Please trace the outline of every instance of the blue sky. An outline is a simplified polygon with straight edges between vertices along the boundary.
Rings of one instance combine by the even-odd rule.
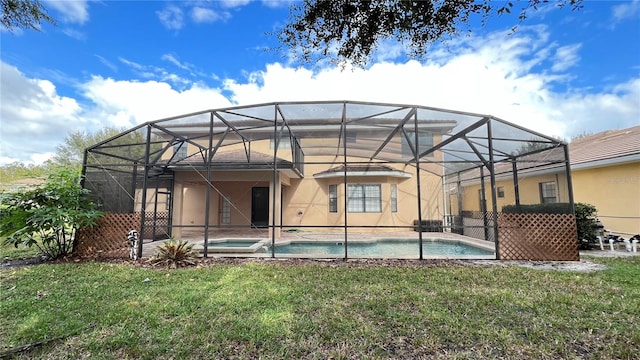
[[[266,33],[276,30],[288,20],[290,1],[94,1],[43,1],[50,14],[59,21],[57,26],[44,25],[41,31],[0,32],[0,165],[14,162],[41,163],[51,156],[69,133],[76,131],[92,132],[105,126],[130,127],[143,122],[200,110],[275,101],[310,100],[350,100],[413,104],[490,114],[546,134],[569,139],[575,135],[640,125],[640,1],[585,1],[583,10],[573,11],[547,6],[534,13],[513,33],[509,30],[517,21],[517,16],[490,18],[485,27],[471,25],[472,34],[433,45],[426,59],[415,61],[407,58],[402,44],[385,41],[366,69],[341,69],[326,62],[300,68],[295,67],[286,53],[264,50],[278,46],[276,39]]]

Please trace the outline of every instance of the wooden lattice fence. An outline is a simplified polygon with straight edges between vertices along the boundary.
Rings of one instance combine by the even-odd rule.
[[[129,256],[129,250],[126,236],[129,231],[133,229],[140,231],[140,227],[141,219],[140,214],[128,214],[106,213],[98,222],[94,227],[81,229],[76,234],[77,241],[74,253],[79,256],[85,256],[111,258],[121,258]]]
[[[532,214],[500,213],[498,219],[498,251],[500,259],[507,260],[567,261],[578,261],[579,257],[575,216],[570,214]]]

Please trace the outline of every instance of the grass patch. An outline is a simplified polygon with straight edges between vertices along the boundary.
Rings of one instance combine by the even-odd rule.
[[[380,267],[332,267],[316,264],[293,266],[268,261],[175,270],[154,270],[110,263],[54,264],[0,270],[0,353],[14,347],[58,337],[62,338],[20,355],[25,358],[76,358],[117,359],[126,358],[159,359],[263,358],[268,359],[415,358],[470,359],[493,358],[609,358],[632,359],[640,353],[640,257],[624,259],[600,259],[611,268],[593,273],[545,271],[514,267],[477,267],[460,265]]]

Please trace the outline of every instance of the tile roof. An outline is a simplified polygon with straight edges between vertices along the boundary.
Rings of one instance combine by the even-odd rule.
[[[347,172],[392,172],[397,170],[391,167],[385,165],[371,164],[365,164],[363,165],[348,165],[346,169]],[[345,166],[341,164],[341,166],[330,168],[324,171],[318,173],[315,175],[330,173],[343,173],[345,170]]]
[[[251,151],[249,155],[251,157],[247,159],[247,154],[244,150],[240,149],[239,150],[219,151],[214,154],[212,164],[225,164],[227,163],[232,164],[255,163],[266,163],[273,164],[274,159],[273,154],[267,154],[255,151]],[[204,160],[201,155],[196,154],[177,161],[176,164],[203,164]],[[290,162],[277,156],[276,161],[281,162]]]
[[[619,130],[609,130],[587,136],[573,141],[569,144],[570,160],[572,165],[585,164],[591,162],[611,159],[640,154],[640,126],[636,126],[630,128]]]

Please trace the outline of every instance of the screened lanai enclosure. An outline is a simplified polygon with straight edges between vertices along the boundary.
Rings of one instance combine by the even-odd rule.
[[[106,214],[97,228],[82,231],[77,251],[116,254],[126,250],[126,232],[136,228],[142,236],[138,254],[167,238],[191,241],[203,256],[306,257],[337,258],[461,258],[578,260],[578,251],[567,145],[563,142],[492,116],[412,105],[341,101],[337,102],[283,102],[209,110],[144,123],[85,150],[84,185]]]

